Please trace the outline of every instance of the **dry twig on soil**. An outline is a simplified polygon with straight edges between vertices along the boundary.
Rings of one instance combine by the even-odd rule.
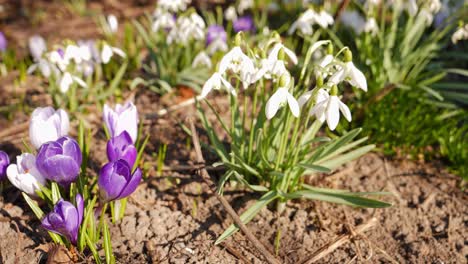
[[[203,167],[197,171],[201,177],[209,187],[209,189],[216,197],[223,206],[227,212],[231,217],[235,223],[245,235],[248,239],[266,259],[269,263],[273,264],[277,264],[282,263],[277,258],[266,249],[262,243],[258,240],[241,220],[237,214],[226,199],[215,191],[216,187],[208,173],[208,171]],[[192,119],[189,119],[190,127],[192,135],[192,139],[194,147],[196,154],[198,164],[204,164],[205,162],[202,153],[198,136]]]

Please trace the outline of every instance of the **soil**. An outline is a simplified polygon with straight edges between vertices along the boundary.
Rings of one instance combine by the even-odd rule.
[[[460,177],[449,174],[440,163],[417,163],[405,160],[391,160],[378,154],[370,153],[329,175],[307,176],[308,183],[318,186],[359,191],[376,191],[385,190],[393,194],[381,198],[394,205],[388,209],[360,209],[309,200],[298,200],[288,203],[284,212],[279,214],[271,208],[264,208],[248,225],[256,237],[284,263],[303,263],[310,259],[341,235],[349,235],[351,239],[316,262],[317,263],[468,263],[468,221],[467,192],[460,189]],[[193,170],[183,168],[191,166],[195,158],[188,135],[184,132],[180,124],[185,124],[187,118],[194,118],[195,108],[191,106],[163,116],[154,115],[157,111],[186,96],[185,92],[177,95],[161,97],[141,88],[128,96],[133,96],[144,123],[144,133],[150,135],[151,139],[146,150],[144,167],[147,177],[130,198],[124,218],[118,223],[111,226],[111,236],[117,263],[265,263],[261,253],[239,232],[218,247],[213,242],[232,222],[224,209]],[[47,234],[26,204],[18,191],[5,183],[0,196],[0,263],[45,263],[51,255],[65,254],[62,249],[53,247]],[[0,87],[0,106],[10,106],[19,103],[24,104],[24,110],[52,103],[40,81],[35,77],[30,77],[19,87],[13,85],[14,75],[1,78]],[[0,149],[7,150],[12,158],[21,152],[23,139],[27,139],[28,114],[23,113],[22,108],[15,107],[7,116],[0,116]],[[90,111],[85,117],[93,135],[92,160],[89,171],[95,174],[104,163],[105,136],[101,128],[100,110]],[[252,205],[259,195],[239,187],[227,186],[225,197],[239,214]],[[167,144],[167,155],[162,174],[158,174],[155,162],[159,147]],[[357,226],[370,222],[374,217],[377,223],[363,233],[355,233]],[[221,97],[214,97],[214,105],[220,109],[226,109],[228,103]],[[212,153],[203,153],[209,164],[217,159]],[[93,263],[91,255],[79,256],[80,261]],[[65,29],[59,34],[46,36],[50,39],[69,34]],[[29,22],[20,21],[8,26],[9,30]],[[220,171],[209,171],[214,180],[220,176]],[[197,126],[202,140],[206,142],[201,126]],[[18,93],[26,94],[24,100],[17,97]],[[107,6],[96,4],[99,11]],[[78,123],[72,123],[72,127],[76,128]],[[143,9],[139,4],[133,5]]]

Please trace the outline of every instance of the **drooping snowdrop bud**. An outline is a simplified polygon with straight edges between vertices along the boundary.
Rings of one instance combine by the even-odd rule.
[[[367,82],[365,77],[363,73],[358,69],[354,65],[352,61],[352,56],[351,51],[345,50],[344,54],[345,56],[345,63],[343,67],[342,67],[335,73],[330,77],[329,82],[332,85],[337,85],[344,80],[345,80],[350,84],[355,87],[359,88],[367,92]]]
[[[201,96],[201,98],[205,98],[212,89],[218,90],[222,88],[220,87],[225,87],[225,89],[233,95],[235,96],[236,95],[236,91],[235,90],[230,83],[226,80],[224,78],[219,72],[215,72],[205,83],[202,89]]]
[[[293,116],[298,117],[300,113],[299,105],[296,99],[289,93],[288,88],[290,81],[291,77],[287,75],[283,75],[280,80],[279,85],[280,86],[277,90],[269,99],[266,104],[265,109],[265,113],[268,120],[274,117],[281,106],[287,103],[291,112]]]
[[[61,185],[66,187],[76,180],[79,174],[82,161],[82,155],[81,150],[77,142],[71,138],[66,136],[58,139],[58,140],[49,142],[42,145],[37,156],[36,163],[38,169],[44,177]]]
[[[0,30],[0,52],[2,52],[6,51],[8,44],[8,42],[4,34]]]
[[[7,167],[9,166],[10,162],[9,157],[7,153],[3,151],[0,151],[0,181],[6,179],[6,175]]]
[[[118,30],[118,21],[116,16],[112,14],[111,14],[107,16],[107,21],[109,29],[111,33],[116,33]]]
[[[133,143],[135,143],[137,138],[138,132],[138,112],[136,106],[132,102],[128,102],[123,105],[119,104],[116,104],[115,109],[116,110],[112,109],[106,104],[103,109],[103,119],[106,126],[109,132],[111,137],[115,137],[119,135],[124,131],[127,131],[131,138]]]
[[[199,52],[192,62],[192,67],[195,68],[199,66],[204,66],[208,68],[210,68],[212,67],[212,63],[210,57],[203,51]]]
[[[243,14],[245,10],[246,10],[253,7],[254,5],[254,1],[252,0],[240,0],[239,4],[237,9],[240,14]]]
[[[284,52],[295,65],[296,63],[297,65],[298,61],[297,57],[294,52],[286,47],[281,43],[276,43],[272,50],[270,52],[268,58],[270,60],[275,60],[279,58],[279,54],[280,52]]]
[[[39,61],[41,58],[43,53],[47,51],[47,48],[45,40],[40,36],[39,35],[35,35],[31,37],[30,37],[28,42],[29,44],[29,50],[32,57],[34,61]]]
[[[36,167],[36,159],[34,155],[28,153],[24,153],[17,157],[17,164],[13,164],[9,165],[6,171],[7,176],[10,182],[17,188],[31,196],[37,197],[36,191],[46,184],[46,180]]]
[[[51,107],[46,107],[42,108],[37,108],[33,111],[30,122],[29,130],[29,134],[30,140],[32,144],[36,149],[40,148],[42,144],[50,141],[54,141],[63,136],[67,135],[69,130],[69,119],[68,115],[64,110],[60,109],[56,111]]]
[[[101,55],[101,59],[103,64],[107,64],[110,60],[114,53],[118,55],[123,58],[127,57],[126,56],[125,52],[119,48],[113,47],[107,44],[104,44],[102,48]]]
[[[116,161],[120,159],[126,160],[130,167],[133,167],[137,157],[137,151],[129,134],[125,130],[121,134],[116,137],[110,139],[107,144],[107,155],[110,162]]]
[[[132,169],[129,165],[125,160],[120,159],[116,161],[108,163],[100,170],[98,182],[101,198],[105,202],[107,202],[124,198],[132,194],[136,189],[142,178],[141,170],[138,167],[132,175]]]
[[[332,88],[331,95],[329,95],[324,89],[320,89],[317,96],[317,102],[311,110],[309,115],[315,115],[318,120],[322,122],[327,121],[327,124],[330,130],[334,131],[339,122],[341,112],[346,119],[350,122],[352,118],[351,117],[351,113],[348,107],[343,103],[341,101],[337,95],[337,88],[335,84]]]
[[[327,12],[325,10],[321,10],[316,16],[315,18],[315,22],[320,26],[323,28],[328,28],[328,26],[333,25],[334,21],[333,17]]]
[[[76,76],[72,75],[68,72],[64,72],[62,76],[57,80],[60,90],[62,93],[66,93],[69,89],[71,85],[75,82],[79,85],[84,88],[87,88],[87,85],[83,80]]]
[[[234,6],[230,6],[225,10],[224,15],[225,19],[229,21],[233,21],[237,20],[237,14],[236,10]]]
[[[55,205],[53,211],[46,215],[42,220],[42,226],[47,230],[58,234],[66,237],[71,243],[75,245],[77,244],[79,230],[83,219],[84,207],[84,202],[82,196],[78,193],[75,198],[76,207],[70,202],[60,199]]]
[[[239,18],[233,22],[233,28],[236,33],[241,31],[246,32],[253,32],[256,30],[254,22],[251,16],[244,16]]]

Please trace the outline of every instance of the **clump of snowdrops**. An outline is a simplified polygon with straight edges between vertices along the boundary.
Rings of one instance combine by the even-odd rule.
[[[356,139],[361,129],[350,130],[340,136],[332,134],[329,138],[319,131],[325,123],[332,132],[339,124],[341,118],[351,122],[352,116],[350,110],[341,100],[340,96],[350,85],[362,90],[367,91],[367,82],[365,76],[353,64],[351,51],[346,47],[335,53],[332,42],[327,40],[314,43],[309,48],[298,77],[293,76],[289,70],[299,63],[294,52],[283,45],[279,36],[274,33],[271,38],[253,48],[247,45],[241,33],[236,36],[235,45],[226,53],[217,66],[217,70],[203,87],[200,98],[207,98],[201,102],[206,104],[216,116],[217,126],[222,127],[230,144],[227,148],[207,117],[208,113],[199,105],[199,113],[210,140],[212,149],[217,153],[220,159],[220,164],[226,166],[226,172],[218,184],[218,191],[222,193],[226,182],[233,181],[262,194],[261,198],[240,216],[243,221],[248,222],[263,208],[275,201],[279,211],[283,210],[286,202],[291,199],[305,198],[361,207],[386,207],[390,204],[364,197],[370,195],[378,195],[383,193],[360,193],[316,187],[306,184],[304,176],[319,173],[329,173],[341,165],[359,157],[373,149],[373,145],[361,145],[367,138]],[[207,97],[212,90],[225,90],[230,102],[230,119],[227,123],[221,114],[217,112]],[[232,224],[215,242],[219,243],[237,231],[237,227]],[[326,48],[326,55],[317,62],[311,60],[313,53],[320,48]]]

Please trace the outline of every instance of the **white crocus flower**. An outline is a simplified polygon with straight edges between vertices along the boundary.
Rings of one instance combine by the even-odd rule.
[[[355,67],[352,61],[350,61],[345,63],[343,67],[339,67],[341,68],[331,76],[329,80],[328,80],[331,85],[337,85],[344,80],[345,80],[352,85],[365,91],[367,91],[367,83],[366,79],[364,75],[360,70]]]
[[[45,40],[40,36],[39,35],[35,35],[31,37],[30,37],[28,43],[29,41],[29,47],[30,53],[34,61],[39,61],[42,57],[43,53],[46,52],[47,48]]]
[[[219,72],[215,72],[205,83],[202,89],[201,93],[200,98],[205,98],[211,90],[216,89],[214,90],[219,90],[220,88],[224,86],[229,93],[230,91],[233,96],[236,96],[236,92],[234,88],[232,86]]]
[[[29,137],[32,144],[37,150],[45,143],[50,141],[54,141],[58,139],[63,136],[67,135],[69,131],[69,119],[68,115],[65,111],[61,109],[55,110],[51,107],[45,107],[43,108],[39,107],[34,110],[31,116],[29,127]]]
[[[122,57],[123,58],[127,57],[126,56],[125,52],[118,48],[110,46],[111,45],[105,44],[104,43],[101,53],[101,59],[103,63],[103,64],[107,64],[110,60],[114,53]]]
[[[311,110],[309,115],[315,115],[318,120],[322,122],[327,121],[327,124],[330,130],[335,130],[339,122],[340,116],[340,111],[346,119],[350,122],[352,118],[351,113],[348,107],[343,103],[341,101],[338,96],[334,95],[329,95],[324,89],[319,89],[317,97],[317,102]]]
[[[249,70],[255,69],[253,62],[248,56],[244,54],[240,47],[236,46],[237,47],[232,48],[228,53],[224,55],[219,64],[219,68],[218,72],[222,74],[228,70],[232,70],[236,74],[240,73],[244,66],[244,72],[246,67]]]
[[[158,3],[158,7],[159,7],[168,11],[175,12],[182,11],[186,10],[187,6],[187,5],[191,3],[191,0],[159,0]]]
[[[298,117],[300,113],[300,110],[299,105],[296,99],[289,93],[288,89],[284,87],[280,87],[269,99],[266,104],[265,108],[265,112],[267,119],[270,119],[274,117],[281,106],[287,103],[291,112],[293,116]]]
[[[373,36],[376,36],[374,35],[378,34],[379,30],[376,20],[372,17],[367,20],[364,26],[364,32],[369,33]]]
[[[283,50],[285,54],[289,57],[294,64],[298,64],[298,60],[296,54],[291,50],[286,47],[281,43],[276,43],[272,50],[270,52],[268,56],[268,59],[272,61],[277,60],[278,60],[278,55],[281,50]]]
[[[233,21],[237,20],[237,14],[236,10],[234,6],[230,6],[225,10],[224,15],[225,19],[229,21]]]
[[[116,16],[112,14],[111,14],[107,16],[107,21],[109,29],[111,33],[116,33],[118,30],[118,21]]]
[[[129,134],[132,139],[133,144],[134,142],[135,144],[138,136],[138,124],[139,120],[138,115],[138,108],[130,101],[128,101],[124,104],[116,104],[114,109],[105,104],[103,108],[103,120],[111,138],[118,136],[125,131]]]
[[[83,80],[76,76],[72,75],[68,72],[64,72],[64,73],[58,81],[58,83],[60,90],[62,93],[66,93],[69,89],[71,85],[75,82],[79,85],[84,88],[87,88],[87,85]]]
[[[209,68],[213,67],[212,66],[212,63],[210,58],[207,54],[206,52],[202,51],[201,52],[197,54],[197,55],[194,59],[192,65],[193,68],[195,68],[198,66],[205,66]]]
[[[28,153],[24,153],[17,157],[17,164],[13,164],[9,165],[6,172],[8,178],[13,185],[22,191],[26,193],[31,196],[37,197],[36,191],[40,190],[41,186],[46,186],[46,180],[42,174],[38,170],[36,166],[36,159],[34,155]]]

